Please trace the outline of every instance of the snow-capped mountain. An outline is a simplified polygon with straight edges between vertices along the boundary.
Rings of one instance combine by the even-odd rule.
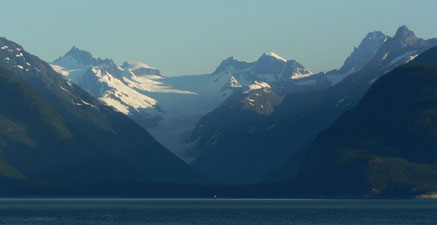
[[[268,85],[272,93],[281,99],[292,91],[302,91],[317,90],[334,85],[349,75],[363,68],[375,55],[378,49],[391,38],[380,32],[371,32],[363,40],[340,69],[315,75],[300,63],[294,60],[288,60],[272,52],[262,54],[256,61],[249,62],[230,57],[224,60],[212,74],[174,77],[164,77],[159,70],[141,62],[127,61],[118,67],[111,59],[94,58],[90,53],[74,47],[62,57],[53,62],[52,67],[71,81],[80,86],[104,103],[129,116],[142,126],[148,129],[151,134],[166,147],[183,158],[188,160],[190,153],[186,149],[193,149],[197,141],[192,139],[192,132],[199,121],[202,117],[217,108],[229,97],[236,93],[243,93],[262,84]],[[265,102],[246,102],[247,109],[251,108],[263,113],[272,111],[259,108],[265,106]],[[235,95],[240,98],[239,102],[244,102],[248,93]],[[271,99],[268,94],[258,93],[263,98]],[[387,54],[387,60],[401,60],[390,58]],[[398,65],[394,63],[390,68]]]
[[[115,64],[111,59],[105,59],[95,58],[88,52],[74,47],[62,57],[59,58],[52,63],[52,67],[59,73],[63,75],[69,80],[77,84],[83,88],[101,101],[123,113],[131,116],[144,127],[150,127],[159,116],[158,110],[150,110],[146,112],[145,109],[157,108],[157,100],[146,95],[145,92],[166,92],[185,94],[194,94],[190,92],[180,90],[176,90],[164,85],[160,80],[164,78],[161,74],[159,70],[140,62],[131,61],[127,61],[120,67]]]
[[[258,85],[263,84],[267,85],[273,89],[283,84],[299,80],[312,74],[309,70],[294,60],[287,60],[274,53],[265,53],[256,62],[244,62],[231,57],[223,61],[214,73],[206,75],[183,76],[177,77],[164,77],[159,70],[143,63],[128,60],[119,67],[110,59],[94,58],[89,52],[73,47],[70,51],[53,62],[52,67],[66,78],[80,86],[104,103],[129,116],[146,129],[165,146],[186,160],[189,154],[185,150],[192,148],[193,142],[189,140],[191,133],[199,119],[216,108],[236,90],[245,91],[252,89]]]
[[[228,96],[232,93],[232,89],[239,87],[230,76],[213,77],[208,75],[190,76],[185,76],[178,78],[169,78],[162,76],[159,70],[143,63],[130,60],[118,66],[110,59],[94,58],[89,52],[73,47],[69,52],[54,61],[51,65],[54,70],[61,74],[67,79],[77,84],[102,102],[129,116],[142,126],[146,128],[164,145],[180,155],[182,154],[179,150],[185,146],[184,134],[189,134],[199,118],[215,108]]]
[[[280,82],[288,82],[292,80],[303,78],[313,75],[314,74],[298,62],[294,60],[287,60],[273,52],[269,52],[263,54],[257,61],[251,62],[242,61],[238,60],[233,57],[230,57],[223,61],[213,74],[214,75],[219,76],[225,74],[230,74],[242,85],[248,85],[256,81],[270,83],[272,84]]]

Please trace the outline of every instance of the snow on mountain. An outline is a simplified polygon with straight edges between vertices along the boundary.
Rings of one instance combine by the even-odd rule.
[[[232,75],[228,74],[218,77],[209,74],[205,75],[199,75],[172,77],[166,77],[160,81],[179,90],[186,90],[197,94],[161,93],[149,93],[150,96],[158,100],[158,106],[162,119],[158,122],[156,126],[147,129],[154,137],[168,148],[172,150],[186,161],[190,161],[193,159],[190,151],[186,151],[191,149],[194,143],[190,141],[190,135],[196,124],[203,116],[218,107],[227,98],[232,94],[234,90],[242,87]]]
[[[71,71],[66,70],[64,67],[52,64],[51,63],[51,67],[58,73],[59,73],[64,76],[67,77],[69,76]]]
[[[291,91],[296,90],[303,91],[324,86],[327,81],[334,85],[348,75],[359,70],[367,64],[381,46],[389,37],[380,32],[370,32],[346,61],[341,69],[332,71],[325,74],[316,76],[304,66],[295,60],[288,60],[272,52],[263,53],[256,61],[244,61],[231,57],[224,59],[212,74],[174,77],[164,77],[158,69],[140,62],[129,60],[118,66],[110,59],[93,58],[90,53],[74,47],[62,57],[53,62],[52,67],[69,80],[79,85],[101,101],[128,115],[147,130],[166,147],[186,160],[190,161],[190,153],[186,151],[196,144],[190,140],[190,136],[197,122],[205,115],[217,108],[230,96],[236,91],[247,94],[258,95],[257,91],[271,92],[281,98]],[[249,106],[256,105],[259,112],[266,105],[248,102]],[[386,60],[393,60],[388,55]]]
[[[248,90],[244,92],[246,93],[250,92],[249,91],[261,89],[271,89],[271,87],[268,83],[264,82],[260,82],[256,81],[255,82],[251,84],[248,86]]]
[[[250,62],[237,60],[233,57],[228,58],[222,62],[213,74],[213,75],[218,76],[225,75],[230,73],[241,85],[246,86],[256,81],[269,83],[288,82],[293,82],[293,80],[311,76],[314,74],[301,64],[294,60],[287,60],[273,52],[263,53],[257,61]]]
[[[159,70],[146,64],[130,60],[118,66],[110,59],[93,58],[90,53],[73,47],[69,52],[54,61],[51,65],[53,69],[64,76],[68,80],[77,84],[104,103],[129,116],[142,126],[148,129],[153,136],[165,146],[183,158],[182,148],[187,145],[184,134],[188,136],[196,123],[202,116],[217,107],[232,93],[232,89],[242,87],[230,74],[218,77],[208,75],[190,76],[183,76],[179,78],[169,78],[162,75]]]
[[[63,75],[69,80],[77,84],[106,104],[127,115],[135,113],[140,113],[145,114],[146,118],[151,118],[159,116],[157,112],[144,112],[145,109],[156,107],[158,100],[147,96],[145,92],[168,92],[184,94],[195,94],[190,92],[179,90],[175,90],[159,81],[164,78],[157,69],[140,62],[132,61],[127,61],[120,67],[115,64],[111,59],[106,59],[94,58],[89,52],[73,47],[70,51],[53,62],[52,67],[54,70]],[[148,126],[145,122],[141,125]]]
[[[148,69],[157,70],[157,69],[148,65],[144,63],[139,62],[131,60],[127,60],[122,66],[122,68],[135,70],[142,69]]]
[[[157,69],[146,64],[139,62],[131,60],[127,60],[121,67],[122,69],[127,70],[137,76],[148,75],[154,75],[161,76],[160,71]]]
[[[312,75],[313,75],[313,73],[307,69],[305,68],[296,68],[294,71],[293,75],[290,78],[294,80],[308,77]]]
[[[230,87],[233,88],[240,88],[242,87],[239,83],[235,78],[236,77],[231,76],[229,83]]]
[[[155,75],[141,76],[137,76],[134,74],[130,78],[126,77],[123,77],[122,80],[130,87],[140,91],[149,92],[169,93],[188,94],[196,94],[196,93],[188,91],[181,90],[175,89],[170,86],[166,85],[164,82],[165,78],[161,76]]]
[[[188,161],[192,160],[189,151],[195,143],[190,141],[190,135],[196,124],[203,116],[220,106],[234,91],[272,90],[279,84],[298,82],[303,78],[307,79],[313,74],[301,64],[293,60],[287,60],[274,53],[264,53],[257,61],[251,62],[241,61],[231,57],[224,60],[214,73],[205,75],[170,77],[163,76],[158,69],[143,63],[129,60],[118,67],[111,59],[94,58],[90,53],[73,47],[70,51],[52,63],[53,68],[69,80],[77,84],[106,104],[129,116],[142,126],[146,128],[154,137],[166,147],[182,158]],[[265,106],[256,106],[260,108]]]
[[[280,60],[284,62],[287,62],[287,60],[285,59],[273,52],[268,52],[266,53],[265,54],[265,55],[270,56],[276,59]]]
[[[416,50],[412,50],[414,51],[409,51],[399,56],[398,56],[390,61],[390,62],[387,66],[387,68],[392,68],[394,65],[407,63],[409,62],[418,56],[420,54],[416,54],[420,51]]]
[[[98,79],[97,81],[106,85],[106,89],[103,93],[101,97],[99,97],[100,100],[110,106],[112,106],[121,112],[125,114],[129,114],[130,110],[129,108],[132,108],[138,111],[142,109],[153,107],[157,104],[156,100],[145,95],[140,93],[134,89],[130,87],[122,80],[118,79],[108,72],[103,70],[97,66],[93,66],[91,71]]]

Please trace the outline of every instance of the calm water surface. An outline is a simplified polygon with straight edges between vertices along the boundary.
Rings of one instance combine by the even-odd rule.
[[[341,225],[345,224],[358,225],[369,225],[388,224],[392,225],[437,224],[437,201],[415,200],[227,200],[213,199],[209,200],[145,199],[0,199],[0,225],[7,225],[101,225],[138,225],[142,224],[159,225],[277,225],[311,225],[315,224],[330,225]]]

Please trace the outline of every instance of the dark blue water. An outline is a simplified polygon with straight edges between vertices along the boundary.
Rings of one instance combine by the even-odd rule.
[[[284,224],[307,225],[313,224],[334,225],[350,224],[355,225],[367,225],[390,224],[396,225],[431,224],[437,224],[437,201],[415,200],[213,200],[193,200],[107,199],[0,199],[0,225],[79,225],[83,224],[96,225],[137,225],[141,224],[160,225],[278,225]]]

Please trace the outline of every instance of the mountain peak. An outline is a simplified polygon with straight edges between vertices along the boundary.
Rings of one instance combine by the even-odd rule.
[[[370,49],[376,53],[376,52],[383,44],[383,43],[387,41],[389,36],[385,35],[383,32],[379,31],[372,31],[374,32],[369,32],[366,36],[361,42],[357,49],[355,50],[359,49],[363,50],[364,49]]]
[[[264,57],[271,57],[284,62],[285,62],[289,61],[285,59],[277,54],[273,52],[266,52],[265,54],[264,52],[260,59]]]
[[[399,27],[397,31],[397,33],[400,32],[413,32],[405,25],[403,25]]]
[[[66,68],[75,67],[79,65],[84,66],[94,66],[102,64],[104,64],[108,66],[112,67],[116,66],[112,59],[108,59],[94,58],[92,54],[89,52],[85,50],[80,49],[75,46],[74,46],[62,57],[60,57],[52,63],[58,65],[62,66]]]
[[[59,58],[54,61],[54,64],[62,64],[63,66],[76,65],[74,64],[85,65],[93,65],[97,64],[97,59],[94,58],[90,52],[83,50],[80,49],[75,46],[73,46],[64,56]]]
[[[358,47],[354,48],[354,50],[350,56],[346,59],[344,64],[339,71],[343,74],[350,74],[359,70],[367,64],[376,54],[383,44],[387,41],[389,37],[380,31],[372,31],[374,32],[369,32],[366,36],[361,42]]]
[[[399,27],[394,37],[392,38],[395,40],[397,40],[407,44],[412,42],[417,41],[417,38],[413,31],[409,30],[407,26],[403,25],[404,26]]]
[[[77,57],[78,56],[93,58],[91,53],[87,51],[80,49],[75,46],[73,46],[64,56],[64,57],[67,56]]]
[[[235,57],[231,56],[222,61],[219,66],[215,71],[213,74],[222,73],[227,71],[228,72],[232,72],[247,68],[247,67],[251,65],[251,62],[241,61],[236,59]]]
[[[384,37],[384,38],[388,36],[383,33],[384,32],[378,31],[371,31],[373,32],[369,32],[366,36],[362,42],[364,42],[366,40],[378,39],[382,37]]]
[[[73,45],[69,52],[82,51],[87,52],[84,50],[82,50]]]

